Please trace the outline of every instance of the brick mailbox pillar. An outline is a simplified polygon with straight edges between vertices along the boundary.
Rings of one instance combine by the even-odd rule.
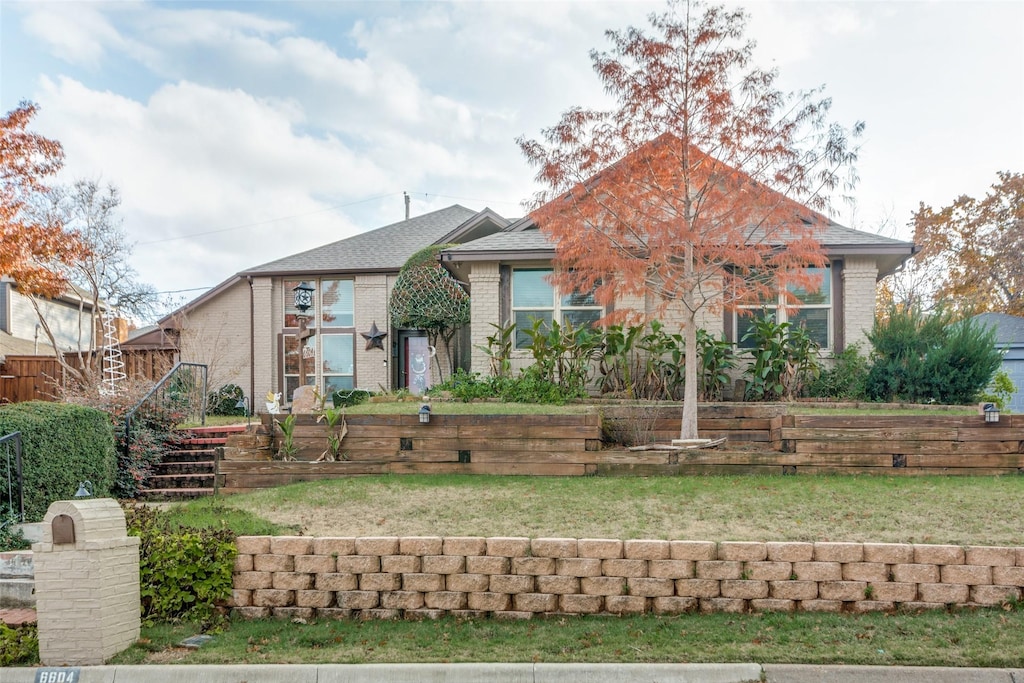
[[[125,515],[115,500],[103,499],[58,501],[51,504],[44,519],[42,541],[33,545],[37,617],[40,658],[43,665],[98,665],[133,644],[140,635],[140,620],[139,538],[127,536]]]

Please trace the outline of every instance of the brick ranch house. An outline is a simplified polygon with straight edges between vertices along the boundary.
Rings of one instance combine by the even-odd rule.
[[[404,387],[420,388],[424,357],[430,358],[424,331],[392,328],[388,302],[400,268],[413,253],[428,245],[457,244],[443,252],[440,260],[471,294],[471,324],[457,337],[458,366],[486,374],[490,363],[481,348],[494,332],[493,322],[516,321],[522,324],[534,315],[581,323],[596,320],[604,314],[587,296],[560,297],[545,280],[555,253],[554,247],[528,217],[511,221],[486,208],[478,211],[455,205],[244,270],[159,321],[159,335],[177,344],[181,360],[211,363],[211,389],[234,382],[253,398],[254,410],[258,412],[268,391],[283,393],[285,406],[298,383],[298,323],[291,290],[302,281],[314,286],[313,324],[318,332],[306,342],[305,358],[308,383],[317,385],[326,396],[336,389],[392,390]],[[876,281],[897,269],[914,251],[914,244],[831,224],[818,237],[829,259],[820,291],[805,298],[803,305],[789,312],[790,319],[801,321],[826,351],[838,352],[852,343],[863,342],[874,320]],[[742,320],[728,314],[701,321],[706,331],[735,341],[742,333]],[[374,348],[366,339],[374,325],[384,336],[380,348]],[[529,362],[529,352],[521,347],[514,352],[519,367]],[[430,382],[438,380],[437,362],[429,366]],[[623,301],[615,305],[642,306],[643,302]]]

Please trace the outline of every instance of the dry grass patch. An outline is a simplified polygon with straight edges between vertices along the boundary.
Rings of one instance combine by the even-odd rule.
[[[986,545],[1021,545],[1024,522],[1024,477],[931,477],[909,478],[860,476],[593,478],[556,478],[453,475],[365,477],[300,484],[221,499],[226,506],[246,510],[279,525],[300,529],[303,534],[318,536],[412,535],[551,536],[711,540],[905,542]]]

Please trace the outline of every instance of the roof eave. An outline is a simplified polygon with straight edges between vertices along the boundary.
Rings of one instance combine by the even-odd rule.
[[[442,252],[441,259],[445,262],[516,261],[554,259],[556,255],[555,248],[540,250],[536,249],[526,250],[496,250],[464,251],[453,250]]]

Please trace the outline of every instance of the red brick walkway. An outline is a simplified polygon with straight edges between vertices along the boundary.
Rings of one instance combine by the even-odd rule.
[[[28,608],[9,608],[7,609],[0,609],[0,621],[11,627],[18,627],[27,624],[36,623],[36,610]]]

